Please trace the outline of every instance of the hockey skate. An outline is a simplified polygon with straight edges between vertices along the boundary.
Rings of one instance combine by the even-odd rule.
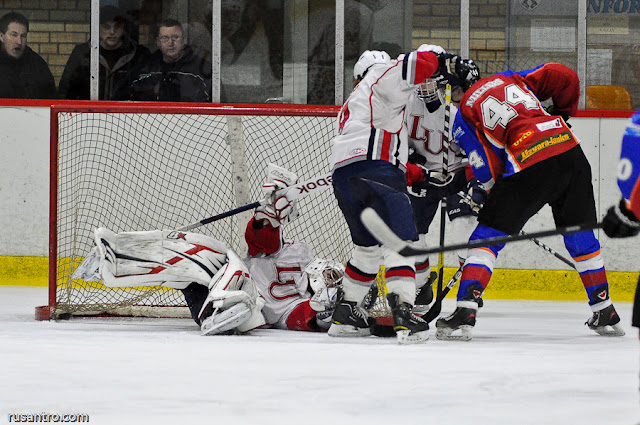
[[[397,338],[399,344],[411,344],[423,342],[429,339],[428,331],[429,327],[428,323],[412,313],[412,306],[407,303],[399,303],[398,295],[394,293],[387,294],[387,299],[392,310],[394,324],[394,328]]]
[[[440,340],[455,340],[468,341],[472,339],[471,329],[475,326],[475,322],[477,309],[461,307],[457,307],[455,311],[449,316],[445,318],[438,319],[436,323],[436,338]],[[461,333],[453,335],[453,331],[461,330]]]
[[[619,323],[620,319],[613,305],[611,303],[610,305],[601,310],[594,312],[591,318],[588,319],[585,323],[590,329],[603,336],[622,336],[626,335]]]
[[[467,296],[458,302],[458,306],[452,314],[445,318],[438,319],[436,323],[436,338],[442,340],[455,340],[468,341],[472,339],[471,329],[475,326],[477,310],[479,306],[478,303],[483,290],[481,286],[477,284],[473,284],[467,288]]]
[[[339,337],[358,337],[371,335],[368,320],[368,316],[365,310],[358,306],[356,302],[341,300],[337,304],[332,316],[331,325],[328,331],[328,336]]]

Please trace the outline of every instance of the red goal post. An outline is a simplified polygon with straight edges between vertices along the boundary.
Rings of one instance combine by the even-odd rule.
[[[104,226],[114,232],[178,228],[261,199],[260,186],[264,179],[266,166],[270,162],[297,172],[301,181],[330,172],[329,159],[338,106],[276,105],[180,105],[160,103],[100,102],[75,102],[51,106],[51,146],[49,264],[49,304],[36,309],[36,318],[42,320],[84,315],[189,316],[181,292],[163,287],[133,288],[107,288],[100,282],[88,282],[72,278],[72,274],[93,246],[93,230]],[[348,229],[330,190],[299,200],[300,217],[285,228],[285,236],[311,245],[317,256],[344,262],[348,259],[351,247]],[[251,215],[251,211],[211,223],[195,230],[223,241],[243,255],[244,227]]]

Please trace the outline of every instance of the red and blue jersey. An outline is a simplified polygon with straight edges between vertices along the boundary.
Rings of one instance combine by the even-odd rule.
[[[618,185],[625,200],[627,208],[633,212],[636,218],[640,219],[640,112],[636,112],[631,118],[631,122],[626,129],[622,141],[620,160],[618,167]]]
[[[540,102],[553,99],[555,113],[570,115],[576,113],[579,96],[579,80],[577,74],[566,66],[555,63],[547,63],[536,68],[519,72],[507,71],[479,80],[463,96],[453,124],[453,138],[466,153],[475,175],[489,190],[498,176],[509,176],[548,158],[565,152],[578,145],[578,140],[560,116],[547,113]]]

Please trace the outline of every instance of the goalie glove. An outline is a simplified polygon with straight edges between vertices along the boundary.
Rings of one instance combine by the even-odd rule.
[[[609,209],[602,222],[602,226],[605,233],[608,237],[615,238],[621,238],[635,236],[640,232],[640,222],[631,211],[627,209],[625,200],[621,199],[619,203]]]
[[[278,196],[276,192],[297,183],[298,177],[296,174],[273,164],[269,164],[267,168],[267,180],[262,186],[263,197],[262,205],[256,209],[255,216],[256,220],[267,220],[272,227],[277,227],[290,222],[298,216],[297,209],[295,205],[295,201],[291,201],[282,195]]]

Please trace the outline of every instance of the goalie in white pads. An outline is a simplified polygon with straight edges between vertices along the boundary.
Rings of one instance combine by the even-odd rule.
[[[105,228],[95,229],[96,246],[73,276],[86,280],[101,280],[109,287],[165,286],[182,291],[193,318],[200,326],[203,334],[243,333],[265,324],[284,329],[303,330],[320,330],[328,327],[343,272],[342,266],[334,262],[315,259],[307,244],[283,240],[280,224],[290,221],[295,214],[295,205],[283,197],[271,199],[276,190],[288,186],[286,170],[270,164],[267,173],[271,176],[262,187],[269,198],[269,202],[258,208],[247,228],[246,238],[252,254],[244,261],[224,243],[213,238],[192,232],[172,231],[157,231],[115,233]]]
[[[270,200],[269,204],[257,208],[254,216],[247,225],[245,237],[248,247],[248,256],[245,260],[252,276],[265,302],[263,311],[267,324],[280,329],[311,331],[326,330],[329,326],[344,271],[343,265],[331,260],[316,259],[308,244],[283,238],[283,226],[297,217],[296,204],[283,197],[273,199],[275,191],[295,184],[298,179],[297,175],[285,169],[269,164],[266,183],[262,186],[264,195]]]

